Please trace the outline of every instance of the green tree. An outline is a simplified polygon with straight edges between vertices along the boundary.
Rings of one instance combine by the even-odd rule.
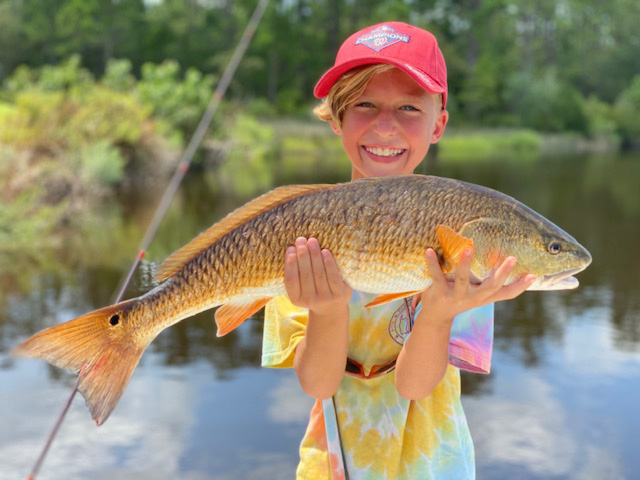
[[[615,104],[614,113],[618,126],[624,142],[628,145],[632,143],[640,143],[640,110],[640,75],[636,75],[628,88],[623,91],[618,98]]]

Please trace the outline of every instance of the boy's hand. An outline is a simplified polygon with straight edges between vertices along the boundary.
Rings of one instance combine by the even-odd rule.
[[[284,281],[289,298],[294,305],[308,309],[316,314],[328,313],[339,307],[347,305],[351,297],[352,291],[349,285],[343,280],[333,256],[327,249],[321,249],[318,241],[314,238],[307,239],[300,237],[295,241],[295,245],[288,248],[285,254]]]
[[[507,286],[503,285],[516,264],[516,257],[507,257],[497,269],[479,285],[471,285],[470,280],[470,269],[473,252],[472,248],[466,249],[456,268],[455,281],[449,282],[441,270],[436,253],[430,247],[426,252],[426,259],[433,284],[421,294],[423,305],[428,305],[430,317],[450,320],[458,314],[480,306],[499,301],[515,298],[526,290],[535,280],[535,275],[527,275],[515,282]]]

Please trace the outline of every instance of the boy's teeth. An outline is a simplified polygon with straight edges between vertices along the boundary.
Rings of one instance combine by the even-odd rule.
[[[405,149],[389,148],[369,147],[365,147],[366,151],[367,151],[376,155],[383,156],[396,156],[402,153]]]

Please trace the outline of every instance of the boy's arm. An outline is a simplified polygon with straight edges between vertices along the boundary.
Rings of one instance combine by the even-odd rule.
[[[444,376],[448,363],[448,352],[450,333],[454,317],[461,313],[483,305],[513,298],[524,292],[535,280],[535,275],[528,275],[508,286],[503,285],[516,264],[515,257],[509,257],[496,269],[492,275],[479,285],[470,285],[470,267],[473,251],[468,248],[463,254],[462,258],[456,268],[456,277],[454,282],[448,282],[441,270],[435,252],[431,249],[427,249],[426,256],[428,266],[432,279],[432,285],[422,293],[423,308],[416,319],[411,333],[398,357],[395,378],[396,388],[402,397],[415,400],[428,396]]]
[[[321,250],[316,239],[297,238],[294,247],[289,247],[285,255],[285,285],[289,298],[293,304],[310,310],[305,336],[297,346],[294,359],[294,367],[303,390],[312,397],[319,399],[328,398],[336,392],[344,374],[347,355],[349,307],[348,303],[351,297],[351,289],[344,281],[331,254],[326,250]]]

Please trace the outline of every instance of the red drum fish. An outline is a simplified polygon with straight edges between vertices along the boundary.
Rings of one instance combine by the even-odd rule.
[[[443,271],[451,278],[455,278],[455,266],[462,251],[469,246],[475,248],[471,268],[474,281],[480,282],[509,255],[519,259],[507,282],[511,282],[530,272],[538,277],[530,289],[543,290],[576,288],[578,282],[573,275],[589,266],[592,256],[574,238],[545,218],[511,197],[490,189],[456,180],[420,175],[391,177],[369,178],[342,184],[284,186],[264,194],[236,210],[201,234],[166,260],[158,270],[159,285],[144,295],[87,314],[36,334],[14,349],[15,354],[43,358],[58,367],[80,372],[78,387],[98,425],[102,424],[114,409],[145,349],[162,330],[199,312],[219,306],[216,312],[218,335],[226,334],[259,310],[272,298],[286,293],[283,279],[285,250],[299,237],[316,237],[322,247],[331,251],[346,282],[356,290],[379,294],[372,306],[427,289],[432,281],[423,255],[429,246],[438,253]]]

